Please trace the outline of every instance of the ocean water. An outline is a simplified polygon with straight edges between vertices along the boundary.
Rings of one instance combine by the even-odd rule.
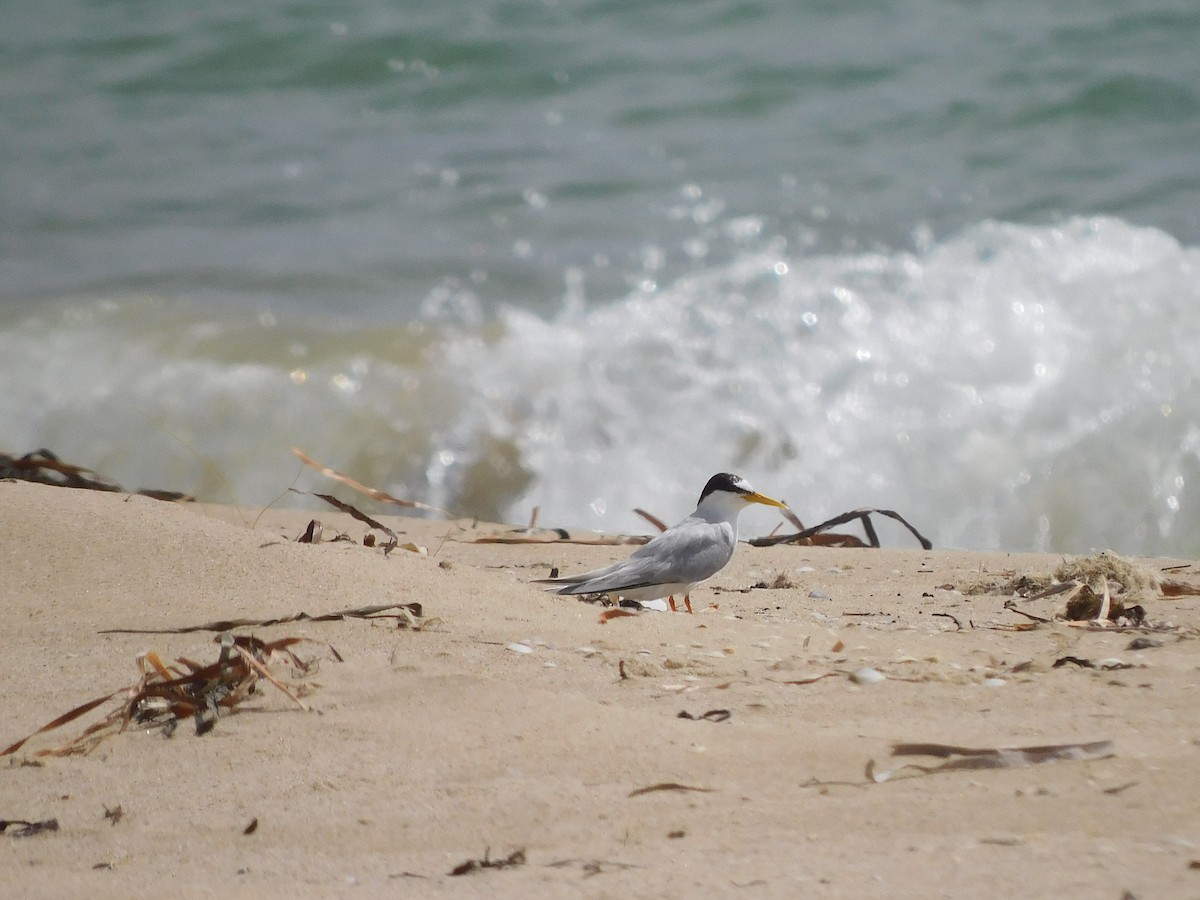
[[[573,527],[644,531],[633,506],[678,519],[713,472],[732,469],[791,505],[807,524],[862,505],[896,509],[941,546],[1200,555],[1200,8],[1191,0],[984,4],[959,0],[596,2],[211,2],[195,6],[52,0],[0,9],[0,450],[17,453],[45,446],[126,486],[168,488],[253,507],[273,501],[289,484],[328,488],[290,455],[294,445],[363,482],[470,516]],[[765,510],[747,512],[747,531],[766,532],[779,521]],[[903,530],[883,525],[886,543],[911,545]]]

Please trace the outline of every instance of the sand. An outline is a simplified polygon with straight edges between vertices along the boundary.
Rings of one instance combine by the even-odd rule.
[[[0,763],[0,819],[57,820],[60,829],[28,837],[0,836],[0,896],[578,897],[1179,897],[1200,895],[1200,793],[1197,789],[1200,597],[1140,596],[1150,621],[1178,627],[1155,635],[1162,646],[1128,649],[1137,632],[1050,623],[1022,632],[1004,594],[965,595],[960,589],[977,580],[1051,571],[1059,556],[951,551],[741,547],[731,566],[693,594],[696,615],[648,612],[600,623],[601,607],[539,591],[529,579],[599,565],[628,553],[627,546],[477,544],[476,537],[506,534],[504,527],[394,517],[385,520],[428,555],[362,547],[365,526],[338,512],[318,512],[327,536],[342,530],[356,542],[295,543],[312,512],[252,511],[18,483],[0,483],[1,747],[81,703],[136,681],[138,653],[212,661],[217,652],[213,634],[98,634],[102,629],[167,629],[238,617],[261,619],[386,603],[422,603],[423,628],[356,620],[241,629],[267,639],[306,635],[301,656],[321,659],[307,713],[270,687],[201,737],[185,720],[171,737],[133,727],[83,756],[36,756],[74,736],[89,718],[36,738]],[[1112,741],[1112,755],[1017,768],[944,771],[874,783],[864,773],[897,767],[896,741],[1004,747]],[[520,850],[524,864],[448,874],[467,860],[503,860]],[[858,684],[848,674],[867,667],[887,677]],[[1189,561],[1139,560],[1151,572]],[[751,588],[783,575],[791,587]],[[1175,575],[1200,582],[1194,564]],[[1029,608],[1050,615],[1053,600]]]

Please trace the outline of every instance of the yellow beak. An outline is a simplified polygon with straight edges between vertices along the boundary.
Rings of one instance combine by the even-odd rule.
[[[788,508],[786,503],[780,501],[757,492],[752,492],[742,496],[749,503],[755,503],[768,506],[780,508]]]

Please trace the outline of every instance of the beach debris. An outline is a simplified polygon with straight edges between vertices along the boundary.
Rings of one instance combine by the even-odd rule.
[[[520,530],[516,533],[482,535],[473,539],[472,543],[485,544],[565,544],[587,546],[620,546],[645,544],[651,539],[643,535],[602,535],[583,538],[571,537],[568,531],[561,529],[545,529],[541,534],[527,534]]]
[[[982,584],[963,592],[1010,592],[1014,595],[1005,603],[1005,608],[1040,624],[1064,620],[1073,627],[1166,630],[1174,627],[1147,622],[1146,607],[1132,600],[1146,596],[1162,596],[1164,582],[1161,576],[1105,550],[1095,556],[1066,560],[1047,576],[1027,576],[991,585]],[[1061,605],[1053,614],[1036,615],[1021,607],[1054,597]],[[1179,582],[1170,582],[1179,593],[1172,596],[1183,596],[1185,590],[1200,592],[1198,588]]]
[[[936,586],[941,590],[956,590],[965,596],[992,595],[1005,595],[1024,598],[1053,586],[1054,580],[1048,573],[1038,574],[1018,573],[1013,570],[1005,570],[995,574],[960,579],[957,583],[949,583]]]
[[[1189,596],[1200,596],[1200,586],[1189,582],[1163,578],[1159,583],[1159,587],[1162,597],[1167,598],[1175,598]]]
[[[482,859],[471,859],[457,865],[447,874],[451,876],[461,876],[484,869],[504,869],[524,865],[526,861],[526,855],[523,849],[516,849],[506,857],[494,860],[490,858],[490,848],[487,848]]]
[[[320,543],[323,527],[321,523],[316,519],[312,519],[308,524],[305,531],[301,536],[297,538],[297,543]]]
[[[698,721],[723,722],[729,720],[732,716],[732,712],[727,709],[713,709],[697,716],[690,713],[685,710],[678,713],[677,718]]]
[[[945,612],[935,612],[931,614],[934,617],[941,617],[950,619],[956,627],[957,632],[963,630],[963,626],[960,620],[952,614]],[[973,626],[973,623],[969,623]]]
[[[1106,587],[1116,610],[1141,609],[1129,600],[1145,597],[1171,598],[1200,595],[1200,585],[1175,578],[1167,578],[1110,551],[1103,551],[1092,556],[1066,559],[1050,573],[1020,573],[1010,570],[994,576],[966,580],[956,586],[965,595],[993,594],[1010,595],[1014,601],[1031,601],[1043,599],[1067,592],[1079,593],[1082,585],[1087,585],[1087,592],[1077,599],[1075,609],[1081,618],[1076,621],[1099,618],[1088,613],[1091,608],[1097,609]],[[1184,574],[1193,567],[1188,564],[1168,567],[1162,569],[1175,575]]]
[[[111,825],[115,826],[122,818],[124,814],[122,806],[118,804],[114,807],[110,808],[107,806],[104,807],[104,818],[109,821]]]
[[[596,859],[587,860],[583,859],[569,858],[546,864],[550,868],[564,868],[577,865],[582,869],[584,879],[597,875],[603,874],[607,871],[636,869],[643,867],[635,864]]]
[[[1133,639],[1127,646],[1127,650],[1135,651],[1149,649],[1160,648],[1164,646],[1164,641],[1144,636]]]
[[[632,790],[627,797],[631,798],[661,791],[684,792],[714,793],[715,789],[688,785],[675,782],[662,782]]]
[[[385,557],[399,545],[399,539],[395,531],[348,503],[342,501],[328,494],[304,492],[289,488],[292,493],[303,494],[316,497],[322,500],[370,527],[384,533],[388,538],[388,542],[382,546]],[[304,534],[297,540],[301,543],[320,543],[321,524],[315,519],[310,522]],[[366,546],[374,546],[374,538],[371,543]]]
[[[294,446],[291,451],[301,462],[317,471],[324,476],[340,482],[355,491],[369,497],[374,500],[408,508],[416,509],[437,514],[447,518],[454,518],[453,514],[443,509],[420,502],[396,497],[384,491],[364,485],[354,479],[316,461]]]
[[[757,547],[791,544],[837,546],[868,546],[859,539],[849,535],[825,536],[821,534],[831,528],[857,519],[861,522],[870,547],[879,549],[880,543],[870,516],[874,514],[885,516],[900,522],[918,541],[924,550],[932,549],[932,543],[895,511],[875,508],[861,508],[841,514],[810,528],[805,528],[799,519],[793,515],[784,514],[798,529],[797,533],[786,535],[775,535],[751,539],[748,543]]]
[[[1072,587],[1066,597],[1062,618],[1071,621],[1086,621],[1091,620],[1100,621],[1115,620],[1121,617],[1125,610],[1124,604],[1120,599],[1114,600],[1106,581],[1101,591],[1097,592],[1088,584],[1073,580]]]
[[[599,624],[605,624],[612,619],[623,617],[636,617],[637,613],[628,609],[620,608],[612,608],[603,611],[600,615],[599,620]]]
[[[56,817],[44,820],[34,821],[0,819],[0,833],[9,833],[7,829],[12,828],[10,836],[14,838],[25,838],[44,833],[59,830],[59,824]]]
[[[523,527],[516,527],[508,529],[508,534],[525,536],[529,539],[523,540],[517,538],[510,541],[500,540],[490,541],[484,540],[475,542],[516,543],[534,543],[539,542],[537,536],[540,532],[544,537],[551,532],[555,537],[549,540],[561,539],[569,541],[570,535],[566,530],[561,528],[540,528],[537,524],[541,509],[539,505],[532,508],[528,524]]]
[[[258,818],[254,816],[241,833],[244,835],[250,835],[256,832],[259,822]]]
[[[61,727],[113,700],[120,700],[105,718],[85,728],[78,736],[58,747],[39,750],[35,756],[62,756],[89,752],[111,735],[124,732],[131,723],[147,729],[160,728],[169,737],[182,719],[193,718],[197,736],[212,730],[219,716],[234,714],[245,700],[259,691],[259,681],[267,681],[302,709],[308,709],[301,698],[318,687],[311,679],[317,662],[301,660],[291,648],[303,642],[319,643],[303,637],[288,637],[267,643],[253,636],[236,636],[226,633],[215,640],[221,645],[217,661],[205,666],[182,657],[168,667],[153,650],[138,656],[136,663],[141,676],[138,682],[82,704],[50,722],[0,752],[0,757],[14,753],[33,737]],[[276,661],[288,663],[297,682],[285,685],[269,669]]]
[[[750,590],[781,590],[794,589],[802,587],[801,583],[797,581],[787,571],[783,571],[776,574],[774,578],[770,581],[763,579],[756,582],[751,586]],[[829,599],[828,595],[824,595],[823,599]]]
[[[56,486],[116,493],[127,493],[123,488],[91,469],[63,462],[56,454],[44,447],[17,457],[0,452],[0,479],[12,479]],[[180,492],[152,489],[141,489],[133,493],[165,501],[194,501],[194,497]]]
[[[125,628],[100,630],[99,634],[181,634],[205,631],[219,633],[229,632],[240,627],[261,628],[301,622],[343,621],[349,619],[395,619],[398,627],[421,631],[422,604],[418,602],[372,605],[358,608],[341,610],[313,616],[302,611],[290,616],[264,619],[250,619],[246,618],[222,620],[196,625],[157,629],[141,629]],[[337,661],[342,661],[337,652],[329,647]]]
[[[1056,584],[1024,598],[1012,598],[1005,602],[1004,607],[1035,622],[1045,623],[1057,620],[1073,623],[1089,623],[1094,626],[1108,627],[1110,623],[1119,627],[1138,627],[1146,624],[1146,609],[1139,604],[1128,604],[1120,597],[1114,596],[1106,580],[1099,592],[1089,584],[1075,580]],[[1022,605],[1061,595],[1062,607],[1051,617],[1039,616],[1022,609]]]
[[[1115,582],[1118,587],[1113,593],[1158,593],[1161,580],[1157,574],[1120,556],[1109,549],[1091,556],[1064,559],[1051,574],[1056,582],[1096,583],[1102,579],[1104,583]]]
[[[936,743],[902,743],[892,745],[892,756],[927,756],[946,759],[944,763],[932,766],[907,763],[890,770],[877,770],[874,759],[868,761],[865,772],[868,783],[882,783],[894,779],[903,773],[908,777],[955,770],[1023,768],[1055,761],[1075,761],[1105,759],[1115,755],[1114,745],[1110,740],[1085,743],[1071,743],[1011,748],[978,748]]]
[[[635,508],[633,512],[645,520],[660,532],[668,531],[668,526],[663,520],[643,509],[639,508]]]
[[[871,508],[864,508],[842,514],[811,528],[806,528],[790,509],[781,509],[781,514],[797,529],[797,533],[784,535],[771,535],[748,540],[753,547],[773,546],[786,543],[835,547],[880,547],[879,539],[870,518],[872,514],[887,516],[901,522],[917,539],[925,550],[932,549],[932,543],[895,511]],[[581,538],[571,537],[567,530],[544,528],[540,534],[532,534],[532,523],[529,529],[516,529],[514,533],[481,536],[475,539],[475,543],[523,544],[532,543],[560,543],[590,546],[615,546],[643,544],[650,540],[649,536],[629,535],[604,535]],[[823,534],[827,529],[854,520],[861,520],[869,542],[849,534]],[[666,531],[668,526],[662,519],[641,508],[636,508],[632,511],[648,522],[659,532]]]
[[[1084,658],[1068,655],[1059,658],[1052,664],[1052,668],[1061,668],[1072,665],[1082,668],[1112,671],[1135,668],[1135,665],[1116,658],[1108,658],[1097,662]]]
[[[886,676],[878,670],[870,667],[864,667],[851,671],[848,676],[851,682],[860,685],[871,685],[880,683],[886,680]]]
[[[798,685],[802,686],[812,684],[824,679],[838,676],[844,673],[834,671],[829,671],[794,679],[785,680],[775,682],[787,685]]]

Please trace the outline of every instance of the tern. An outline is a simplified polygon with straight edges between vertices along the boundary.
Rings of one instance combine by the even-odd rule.
[[[666,597],[671,610],[675,611],[675,596],[682,595],[685,608],[691,613],[690,592],[692,588],[716,575],[731,559],[737,543],[737,525],[740,512],[752,503],[786,509],[786,504],[757,492],[741,476],[720,472],[709,479],[702,492],[695,511],[677,524],[656,536],[626,559],[605,567],[581,574],[538,580],[562,595],[613,594],[635,601],[642,602]]]

